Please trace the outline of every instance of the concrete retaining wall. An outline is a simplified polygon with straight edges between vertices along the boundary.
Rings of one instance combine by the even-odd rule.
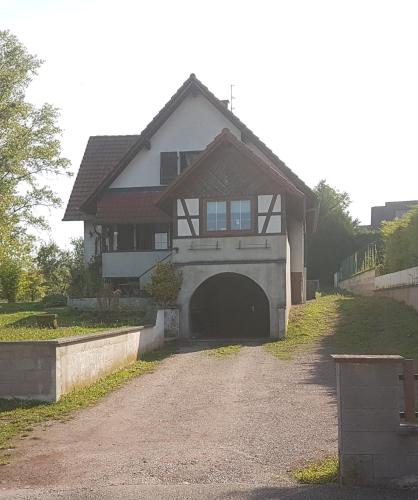
[[[361,273],[357,274],[348,279],[338,282],[338,287],[344,290],[346,290],[356,295],[371,296],[374,294],[375,284],[375,270],[371,270]]]
[[[88,385],[103,376],[113,372],[139,359],[142,354],[153,350],[164,344],[164,310],[158,310],[155,326],[124,328],[110,332],[45,341],[0,342],[0,398],[12,398],[33,399],[45,401],[56,401],[63,395],[76,388]]]
[[[418,311],[418,285],[414,286],[411,286],[395,288],[383,288],[375,290],[375,295],[379,297],[388,297],[398,301],[403,302],[413,307]]]
[[[375,282],[375,288],[379,289],[408,286],[418,286],[418,267],[414,267],[406,269],[400,271],[379,276],[376,277]]]
[[[343,484],[390,485],[401,485],[412,477],[418,480],[418,427],[401,422],[400,409],[404,407],[404,395],[399,376],[403,371],[403,358],[399,356],[346,356],[336,355],[337,382],[340,478]]]

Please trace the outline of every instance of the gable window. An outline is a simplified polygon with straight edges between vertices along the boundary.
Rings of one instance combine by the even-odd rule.
[[[202,151],[177,151],[173,152],[160,152],[160,185],[168,185],[187,168],[189,167],[194,160]]]
[[[227,227],[227,223],[226,216],[227,215],[226,208],[226,201],[209,201],[206,206],[207,214],[207,231],[226,231]]]
[[[231,202],[231,230],[239,230],[237,231],[250,230],[251,228],[251,200],[235,200]]]
[[[252,222],[253,218],[252,202],[249,198],[242,200],[228,200],[206,201],[206,232],[220,232],[251,231],[253,226]]]

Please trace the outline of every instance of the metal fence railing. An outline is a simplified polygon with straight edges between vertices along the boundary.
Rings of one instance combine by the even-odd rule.
[[[382,261],[382,257],[378,244],[375,242],[362,249],[357,251],[353,254],[343,260],[338,271],[338,282],[347,279],[356,274],[369,270],[375,269]]]

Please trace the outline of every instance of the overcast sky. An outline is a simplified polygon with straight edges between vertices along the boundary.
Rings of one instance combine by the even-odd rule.
[[[221,99],[229,97],[230,84],[235,84],[235,114],[265,142],[300,177],[312,188],[322,177],[338,189],[347,191],[352,199],[351,213],[363,223],[370,223],[370,207],[392,200],[418,199],[418,53],[418,2],[397,0],[302,1],[294,0],[223,1],[57,0],[0,0],[0,29],[8,29],[45,62],[28,93],[28,99],[37,104],[48,102],[61,109],[60,124],[64,130],[62,141],[65,155],[71,160],[73,173],[77,172],[88,137],[101,134],[136,134],[141,131],[189,75],[192,71]],[[50,183],[63,198],[64,207],[50,214],[51,233],[41,235],[45,239],[53,238],[64,246],[74,236],[82,234],[82,223],[61,221],[74,179],[58,178]]]

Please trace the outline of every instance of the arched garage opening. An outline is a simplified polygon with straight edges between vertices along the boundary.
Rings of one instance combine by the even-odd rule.
[[[196,289],[190,300],[191,326],[193,336],[201,338],[264,338],[269,337],[270,326],[269,315],[269,302],[267,296],[260,286],[248,277],[234,273],[222,273],[207,279]]]

